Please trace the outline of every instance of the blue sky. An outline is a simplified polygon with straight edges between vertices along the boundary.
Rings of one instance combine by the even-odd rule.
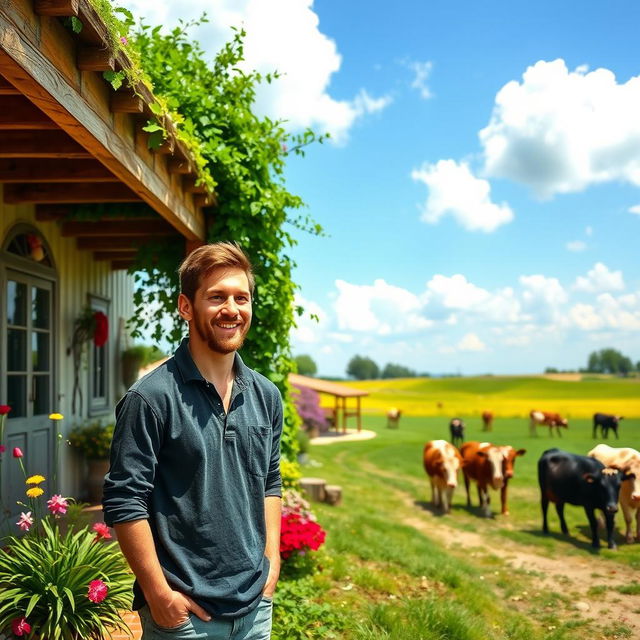
[[[310,148],[305,159],[292,158],[288,168],[287,186],[306,201],[310,215],[326,229],[326,238],[295,233],[300,243],[293,249],[300,300],[321,322],[302,317],[292,337],[295,353],[308,353],[316,360],[321,375],[342,375],[353,354],[368,355],[382,366],[388,362],[404,364],[420,372],[533,373],[550,366],[565,368],[584,366],[591,350],[612,346],[640,361],[640,268],[636,250],[640,221],[640,70],[636,45],[640,6],[634,2],[413,2],[277,0],[196,0],[182,4],[131,0],[127,5],[153,23],[173,24],[178,17],[190,18],[206,10],[212,22],[198,34],[212,55],[235,23],[247,28],[247,66],[284,72],[283,80],[260,94],[257,109],[287,120],[292,131],[307,126],[332,133],[332,142]]]

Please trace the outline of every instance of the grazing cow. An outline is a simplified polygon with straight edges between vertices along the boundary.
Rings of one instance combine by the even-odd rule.
[[[598,526],[594,510],[599,509],[603,511],[606,523],[608,546],[612,550],[617,547],[613,539],[614,523],[622,474],[616,470],[607,467],[597,459],[571,453],[554,448],[544,452],[538,462],[538,476],[541,495],[541,505],[543,517],[543,532],[548,534],[547,512],[549,501],[554,502],[560,522],[562,532],[567,536],[568,530],[564,516],[564,507],[565,503],[584,507],[591,529],[593,547],[599,549]]]
[[[603,444],[599,444],[587,454],[591,457],[595,458],[606,466],[618,469],[624,474],[619,496],[619,502],[622,509],[626,525],[625,539],[627,543],[632,543],[636,538],[640,543],[640,452],[631,448],[613,448]],[[636,526],[635,537],[632,529],[635,515]]]
[[[469,486],[472,479],[477,483],[480,506],[486,517],[491,517],[490,505],[489,487],[501,491],[501,512],[504,516],[509,514],[507,503],[508,480],[513,477],[515,458],[526,453],[524,449],[515,450],[512,446],[496,446],[486,442],[477,442],[471,441],[462,445],[461,452],[463,460],[463,471],[467,496],[467,505],[471,506]]]
[[[432,440],[425,445],[423,456],[423,462],[425,470],[429,477],[431,484],[433,505],[442,509],[444,513],[450,513],[453,492],[457,484],[457,475],[462,463],[462,458],[458,450],[451,444],[444,440]]]
[[[553,428],[555,427],[559,437],[561,437],[560,427],[568,428],[568,421],[556,413],[547,412],[536,410],[532,410],[530,413],[530,435],[535,436],[537,435],[536,428],[537,425],[549,426],[549,430],[551,437],[553,434]]]
[[[464,440],[464,423],[461,419],[455,418],[451,420],[449,425],[451,441],[453,445],[459,448],[462,444]]]
[[[616,439],[619,439],[618,433],[619,421],[623,419],[623,416],[617,416],[609,414],[599,413],[595,413],[593,416],[593,438],[597,438],[597,430],[600,426],[603,439],[607,439],[610,428],[615,433]]]
[[[483,427],[483,431],[487,431],[488,432],[492,431],[492,425],[494,416],[492,412],[488,411],[483,411],[482,416]]]
[[[400,418],[402,411],[396,408],[390,408],[387,412],[387,428],[398,428]]]

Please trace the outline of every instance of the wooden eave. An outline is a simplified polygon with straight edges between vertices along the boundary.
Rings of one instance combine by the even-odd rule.
[[[142,128],[152,116],[151,105],[156,101],[146,85],[114,92],[101,76],[104,68],[122,69],[131,64],[122,52],[110,53],[106,27],[87,0],[0,0],[0,182],[4,183],[4,198],[7,203],[32,203],[37,206],[37,219],[60,220],[64,234],[77,237],[79,246],[100,238],[95,228],[101,227],[105,238],[122,241],[122,249],[117,242],[96,252],[95,258],[105,259],[115,251],[119,252],[118,269],[131,258],[143,237],[168,236],[182,237],[191,248],[205,241],[205,223],[202,208],[215,203],[215,196],[197,183],[195,164],[188,151],[175,136],[171,122],[163,122],[170,134],[165,144],[155,151],[150,150]],[[68,221],[69,205],[77,204],[138,203],[151,207],[147,218],[110,218],[93,227],[91,222],[74,224]],[[61,17],[78,16],[83,26],[81,34],[73,34],[62,24]]]

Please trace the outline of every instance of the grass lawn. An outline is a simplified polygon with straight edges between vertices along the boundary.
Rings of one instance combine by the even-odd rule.
[[[363,427],[378,432],[376,439],[312,447],[310,454],[315,466],[303,468],[305,475],[320,476],[343,487],[342,506],[314,505],[319,521],[327,530],[325,566],[309,596],[323,602],[325,616],[334,616],[333,633],[320,619],[308,621],[304,638],[342,638],[350,640],[398,640],[577,639],[595,631],[598,638],[640,637],[640,629],[634,629],[628,621],[610,614],[621,600],[636,598],[640,585],[632,579],[627,586],[608,587],[605,577],[640,570],[640,544],[626,545],[619,536],[619,550],[591,551],[588,524],[583,509],[568,505],[565,512],[571,536],[561,536],[555,510],[550,509],[551,536],[542,536],[535,462],[544,450],[557,445],[583,455],[593,446],[589,419],[574,419],[561,440],[541,431],[540,438],[529,438],[527,421],[521,418],[495,419],[493,433],[482,433],[479,419],[460,415],[467,423],[466,439],[486,440],[528,449],[525,456],[517,459],[514,478],[510,484],[510,517],[480,518],[476,492],[472,491],[473,508],[467,509],[462,478],[454,496],[452,514],[442,517],[429,511],[430,492],[421,459],[424,442],[434,438],[448,438],[448,417],[402,417],[398,430],[387,430],[384,417],[366,416]],[[554,584],[550,587],[539,572],[511,568],[505,556],[505,549],[520,549],[553,567]],[[624,420],[620,440],[609,443],[620,446],[639,446],[640,420]],[[570,579],[569,565],[580,564],[588,579],[582,591]],[[585,598],[594,615],[577,612],[573,605],[577,597]],[[275,639],[284,640],[288,635],[279,635],[276,598]],[[498,510],[499,496],[494,492],[492,506]],[[621,513],[616,524],[622,526]]]

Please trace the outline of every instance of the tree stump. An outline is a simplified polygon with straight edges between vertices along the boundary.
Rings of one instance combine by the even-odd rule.
[[[341,486],[337,485],[326,485],[325,490],[325,503],[336,506],[340,504],[342,499],[342,490]]]
[[[326,496],[325,488],[326,486],[326,480],[319,478],[307,477],[309,478],[301,478],[300,481],[301,488],[305,491],[310,500],[321,502],[325,502]]]

